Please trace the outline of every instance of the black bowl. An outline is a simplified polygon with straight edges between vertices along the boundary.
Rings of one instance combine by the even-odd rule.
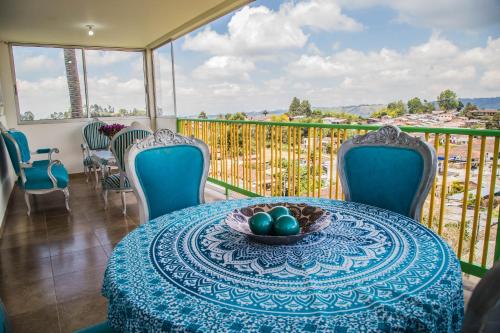
[[[331,213],[321,208],[312,206],[302,203],[285,203],[259,204],[237,209],[236,209],[227,216],[225,220],[226,224],[233,230],[239,233],[247,236],[254,241],[265,244],[274,245],[289,245],[297,242],[309,234],[319,231],[327,227],[331,221]],[[296,218],[300,226],[300,232],[295,235],[282,236],[270,235],[260,235],[254,234],[250,229],[249,224],[249,220],[256,212],[269,212],[274,206],[286,206],[290,211],[292,216]]]

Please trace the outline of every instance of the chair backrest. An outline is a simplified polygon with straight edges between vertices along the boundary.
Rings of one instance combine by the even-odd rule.
[[[465,315],[462,328],[462,333],[474,333],[478,332],[489,333],[495,333],[500,332],[500,261],[497,261],[492,268],[488,271],[477,285],[474,290],[469,301]]]
[[[400,131],[396,126],[387,125],[377,130],[361,136],[357,136],[343,143],[338,153],[338,170],[346,200],[358,202],[390,210],[415,219],[419,221],[421,208],[429,191],[436,173],[437,165],[437,159],[435,150],[425,142]]]
[[[1,127],[2,135],[14,169],[19,176],[21,170],[20,163],[29,163],[31,159],[31,155],[27,138],[23,132],[14,129],[6,130],[2,125]]]
[[[109,143],[110,143],[109,138],[105,135],[99,132],[100,127],[107,124],[95,117],[91,122],[87,123],[82,129],[83,138],[89,149],[93,150],[108,149]]]
[[[111,150],[116,159],[117,165],[121,172],[125,172],[125,154],[129,146],[153,134],[151,130],[144,129],[132,127],[126,127],[114,135],[111,141]]]
[[[126,154],[127,175],[137,197],[140,208],[141,223],[176,210],[196,205],[204,202],[204,191],[209,169],[209,149],[205,143],[193,137],[185,137],[166,129],[162,129],[155,132],[155,134],[131,146]]]

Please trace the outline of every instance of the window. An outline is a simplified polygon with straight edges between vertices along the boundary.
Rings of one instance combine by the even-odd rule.
[[[81,118],[86,116],[84,109],[85,96],[82,49],[72,49],[37,47],[22,47],[14,46],[13,50],[16,78],[16,84],[20,115],[20,120],[25,121],[48,119]]]
[[[172,44],[168,43],[154,50],[153,54],[154,71],[155,85],[156,114],[159,116],[173,116],[176,114],[175,109],[174,79],[172,55]]]
[[[23,46],[13,45],[12,50],[16,81],[17,95],[20,121],[52,120],[111,116],[115,117],[136,116],[147,116],[146,89],[144,71],[144,52],[140,51],[97,50],[91,49],[55,47]]]

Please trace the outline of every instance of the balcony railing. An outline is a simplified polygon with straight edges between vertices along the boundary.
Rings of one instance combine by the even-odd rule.
[[[209,181],[248,196],[300,196],[321,197],[342,200],[343,194],[337,171],[337,151],[345,140],[355,135],[380,128],[372,125],[340,125],[281,122],[239,121],[199,119],[178,119],[178,131],[186,135],[192,135],[206,142],[211,151],[211,161]],[[411,133],[431,143],[439,155],[438,172],[423,209],[421,222],[442,236],[454,249],[462,264],[463,271],[481,277],[493,263],[500,258],[500,234],[498,230],[500,196],[495,199],[500,190],[497,186],[500,131],[446,128],[400,127],[403,131]]]

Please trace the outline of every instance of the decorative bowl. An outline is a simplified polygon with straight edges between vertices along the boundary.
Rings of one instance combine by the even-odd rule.
[[[281,202],[283,203],[259,204],[237,209],[230,213],[225,219],[225,223],[234,231],[247,236],[252,240],[260,243],[272,245],[289,245],[297,242],[309,234],[319,231],[327,227],[331,221],[331,213],[320,208],[301,203],[291,203]],[[292,216],[296,218],[300,225],[300,232],[295,235],[282,236],[270,235],[260,235],[254,234],[250,229],[249,224],[249,220],[256,212],[269,212],[275,206],[286,206],[290,211]]]

